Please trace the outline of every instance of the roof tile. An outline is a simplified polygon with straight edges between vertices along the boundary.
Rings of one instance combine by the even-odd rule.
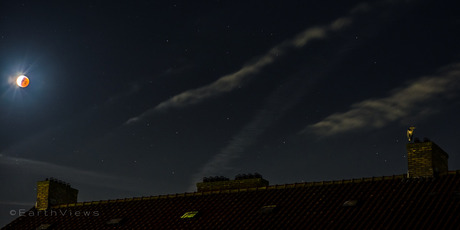
[[[120,219],[117,228],[136,229],[262,229],[318,229],[343,228],[356,229],[395,228],[412,229],[416,228],[449,229],[460,226],[460,184],[460,174],[458,170],[438,178],[407,178],[403,175],[354,179],[350,180],[314,182],[269,186],[257,188],[238,189],[131,198],[60,205],[48,210],[48,216],[32,207],[30,211],[36,215],[27,215],[17,218],[3,229],[35,229],[43,225],[49,224],[58,229],[113,229],[114,226],[106,224],[115,219]],[[186,212],[199,212],[199,218],[181,218]],[[262,209],[269,210],[271,206],[276,211],[265,213]],[[53,211],[58,214],[50,215]]]

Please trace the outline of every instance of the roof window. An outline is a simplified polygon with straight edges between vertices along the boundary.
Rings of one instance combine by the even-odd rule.
[[[115,225],[120,224],[123,220],[123,218],[113,218],[115,219],[111,219],[106,222],[107,225]]]
[[[42,230],[51,229],[52,224],[42,224],[35,229],[37,230]]]
[[[353,207],[357,205],[358,203],[358,201],[356,200],[348,200],[344,202],[342,206],[345,207]]]
[[[263,206],[259,211],[259,213],[264,214],[269,214],[275,212],[277,210],[277,206],[275,205],[265,205],[267,206]]]
[[[198,213],[198,211],[189,211],[191,212],[187,212],[180,217],[182,219],[187,219],[195,217]]]

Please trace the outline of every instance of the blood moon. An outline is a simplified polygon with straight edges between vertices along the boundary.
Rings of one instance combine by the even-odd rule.
[[[17,79],[16,82],[19,87],[24,88],[28,86],[30,82],[29,78],[28,77],[24,75],[20,75]]]

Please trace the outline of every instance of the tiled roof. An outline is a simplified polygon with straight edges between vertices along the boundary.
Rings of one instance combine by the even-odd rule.
[[[44,213],[33,208],[23,216],[18,218],[3,229],[332,229],[340,228],[347,229],[455,229],[460,227],[460,171],[450,171],[447,175],[437,178],[408,178],[404,175],[324,182],[289,184],[245,189],[190,193],[78,203],[56,206]]]

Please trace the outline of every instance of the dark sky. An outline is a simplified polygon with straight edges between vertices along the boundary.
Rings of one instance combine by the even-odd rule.
[[[460,169],[460,149],[458,145],[460,121],[460,18],[455,1],[389,1],[364,2],[356,1],[137,1],[96,1],[1,1],[0,6],[0,196],[0,227],[16,217],[9,214],[11,210],[28,209],[35,204],[36,182],[51,176],[66,181],[79,190],[79,202],[195,191],[194,185],[205,176],[225,176],[231,178],[240,173],[259,173],[273,184],[357,178],[407,173],[406,131],[409,126],[416,126],[415,137],[432,139],[449,154],[449,169]],[[21,73],[30,77],[30,86],[21,89],[13,83]]]

